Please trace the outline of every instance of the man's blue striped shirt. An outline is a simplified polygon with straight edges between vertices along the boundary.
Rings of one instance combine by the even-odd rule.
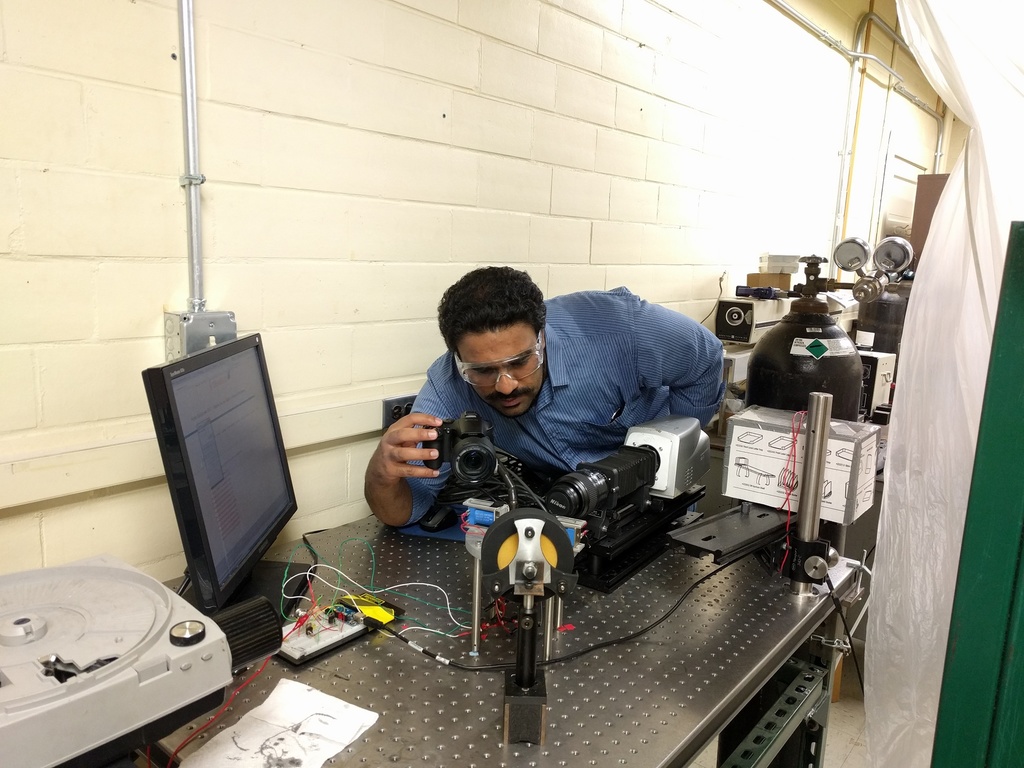
[[[449,420],[470,409],[494,426],[493,443],[538,471],[556,475],[574,470],[579,463],[601,459],[621,448],[628,428],[668,414],[696,417],[704,425],[715,414],[724,392],[721,342],[706,328],[682,314],[648,302],[621,287],[610,291],[586,291],[547,299],[545,378],[533,406],[521,416],[509,419],[494,409],[459,375],[450,351],[440,357],[429,367],[427,380],[414,402],[414,410]],[[446,463],[437,479],[409,479],[413,494],[413,523],[428,510],[451,471]]]

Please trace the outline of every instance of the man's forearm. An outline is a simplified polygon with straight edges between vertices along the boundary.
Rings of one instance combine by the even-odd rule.
[[[398,479],[392,482],[381,482],[372,478],[368,473],[364,483],[364,495],[373,513],[379,520],[387,525],[396,526],[404,525],[410,520],[412,509],[412,494],[408,483],[403,479]]]

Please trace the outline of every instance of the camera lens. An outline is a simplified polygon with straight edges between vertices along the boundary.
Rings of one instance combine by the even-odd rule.
[[[470,485],[478,485],[487,481],[495,473],[497,466],[497,459],[492,445],[483,437],[470,437],[459,440],[454,446],[451,459],[452,470],[455,476],[460,482]]]
[[[588,471],[576,471],[563,476],[553,485],[546,495],[546,502],[554,514],[578,518],[582,518],[596,510],[608,497],[607,479],[599,473]]]

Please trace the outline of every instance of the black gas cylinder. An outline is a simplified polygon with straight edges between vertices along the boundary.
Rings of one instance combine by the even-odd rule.
[[[869,302],[861,302],[858,306],[856,328],[858,332],[869,332],[873,334],[873,341],[869,347],[876,352],[899,353],[908,301],[904,293],[909,293],[909,287],[912,283],[901,284],[898,291],[889,290],[883,291],[877,300]]]
[[[746,404],[796,411],[806,410],[810,392],[825,392],[833,395],[832,418],[855,421],[858,417],[862,382],[862,366],[856,347],[848,335],[829,314],[827,302],[816,298],[799,298],[792,303],[791,310],[755,344],[749,359],[746,398]]]

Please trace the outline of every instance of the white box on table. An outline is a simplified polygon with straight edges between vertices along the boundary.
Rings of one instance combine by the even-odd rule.
[[[792,460],[794,411],[751,406],[729,418],[723,467],[723,496],[783,509],[788,488],[793,487],[788,507],[795,512],[798,508],[807,426],[801,428]],[[874,499],[877,447],[879,427],[875,425],[832,419],[823,476],[821,519],[848,525],[870,507]]]

